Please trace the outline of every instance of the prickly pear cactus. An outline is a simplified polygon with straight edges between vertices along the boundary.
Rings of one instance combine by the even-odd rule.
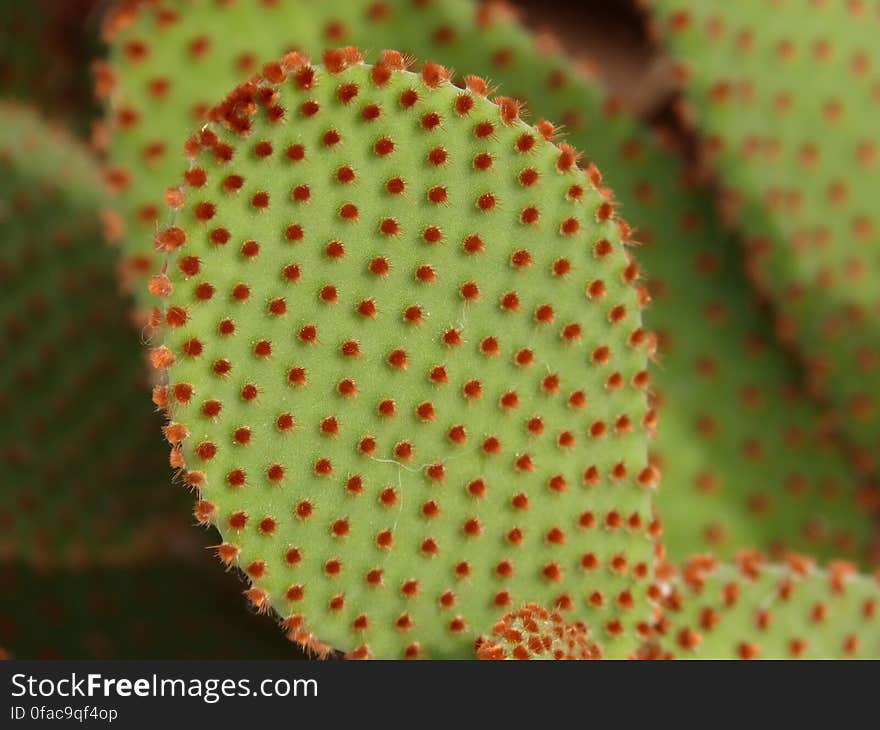
[[[148,369],[132,340],[136,337],[127,321],[126,304],[117,298],[114,280],[114,254],[102,241],[99,212],[104,200],[98,169],[83,150],[32,112],[11,102],[0,103],[4,133],[0,145],[0,327],[0,508],[0,560],[15,558],[40,564],[114,562],[158,551],[173,544],[170,535],[186,528],[186,520],[175,514],[185,496],[167,488],[161,439],[156,439],[157,418],[143,412],[144,389]]]
[[[471,657],[475,638],[488,632],[507,607],[535,600],[587,625],[605,657],[631,654],[647,612],[645,592],[652,556],[650,499],[659,476],[645,461],[647,339],[634,280],[639,272],[625,251],[628,228],[616,215],[613,200],[595,190],[599,174],[579,171],[573,148],[555,145],[518,118],[518,105],[510,99],[487,100],[485,82],[472,76],[465,91],[450,84],[445,68],[426,63],[421,76],[405,71],[402,55],[389,51],[376,66],[365,66],[351,48],[326,53],[324,68],[309,65],[296,53],[267,68],[267,78],[236,91],[210,115],[216,122],[189,139],[190,164],[173,223],[156,236],[168,260],[150,287],[162,299],[163,340],[152,352],[153,363],[166,371],[173,461],[188,468],[186,480],[201,492],[195,515],[222,531],[221,559],[241,565],[253,580],[253,603],[279,612],[293,638],[309,646],[329,645],[360,657]]]
[[[652,650],[655,657],[730,659],[801,659],[880,658],[880,577],[858,574],[852,563],[830,562],[825,570],[818,570],[809,559],[792,555],[785,564],[765,564],[760,555],[744,554],[733,564],[718,564],[712,558],[693,558],[679,571],[671,571],[659,584],[664,612],[656,628],[659,641]]]
[[[277,630],[268,617],[259,617],[242,610],[241,584],[232,576],[212,574],[202,566],[162,561],[151,566],[95,567],[82,571],[54,571],[46,574],[19,563],[0,565],[0,590],[4,598],[0,610],[0,643],[17,659],[230,659],[234,658],[297,659],[302,656],[295,646],[278,641]]]
[[[177,167],[180,130],[194,123],[193,110],[209,106],[209,90],[234,84],[237,77],[261,68],[273,43],[319,53],[326,43],[343,40],[379,48],[404,41],[416,57],[433,58],[461,70],[482,72],[540,113],[564,121],[570,140],[586,149],[602,169],[613,170],[613,186],[646,245],[639,249],[657,305],[646,312],[648,326],[662,336],[661,366],[651,371],[663,421],[652,451],[668,476],[659,497],[670,555],[679,560],[705,548],[727,557],[743,546],[814,551],[825,557],[840,554],[863,557],[870,532],[869,517],[861,513],[854,494],[855,475],[848,460],[825,436],[827,429],[817,409],[798,395],[798,372],[777,347],[740,271],[734,244],[714,221],[709,195],[677,184],[682,177],[673,155],[661,149],[579,72],[574,62],[556,52],[546,40],[535,40],[496,2],[478,6],[463,0],[414,4],[404,0],[375,3],[358,0],[341,7],[283,0],[270,7],[248,0],[220,9],[213,2],[164,2],[115,21],[111,72],[102,77],[111,91],[112,158],[120,181],[129,181],[121,197],[127,210],[129,233],[123,244],[133,268],[146,273],[154,256],[153,238],[165,188],[181,179]],[[260,23],[261,32],[229,33],[246,22]],[[193,88],[204,89],[204,97],[190,98]],[[147,154],[148,149],[168,151],[160,157]]]
[[[708,194],[692,186],[670,156],[634,135],[619,152],[615,188],[627,202],[626,211],[643,224],[636,235],[643,244],[636,250],[652,301],[645,313],[646,324],[658,334],[658,366],[653,372],[654,402],[661,419],[652,448],[653,460],[665,477],[656,501],[664,526],[664,540],[671,559],[682,560],[699,551],[726,557],[745,547],[756,547],[779,555],[791,550],[812,553],[824,559],[844,555],[867,564],[871,553],[873,525],[870,515],[872,492],[867,486],[857,491],[857,470],[834,440],[830,426],[799,385],[800,371],[776,345],[766,316],[751,295],[735,244],[712,215]]]
[[[874,469],[880,440],[880,298],[876,284],[880,263],[880,224],[875,215],[880,143],[876,121],[880,108],[880,84],[876,38],[880,30],[880,9],[873,1],[817,2],[810,0],[786,0],[769,4],[760,0],[738,2],[655,0],[657,25],[679,65],[679,76],[688,92],[692,117],[704,137],[706,152],[720,174],[726,210],[744,230],[751,269],[759,286],[779,310],[778,332],[802,351],[814,390],[833,405],[842,430],[857,448],[862,466]]]
[[[602,658],[600,649],[589,640],[589,629],[582,623],[568,624],[559,612],[552,612],[536,604],[527,604],[518,610],[504,615],[492,629],[491,636],[480,642],[477,651],[478,658],[485,660],[594,660]]]
[[[536,112],[564,121],[568,140],[584,148],[607,177],[623,209],[635,225],[634,237],[644,244],[635,251],[656,304],[645,309],[646,326],[660,335],[659,364],[650,372],[660,421],[652,452],[665,477],[656,504],[665,526],[664,541],[675,560],[708,549],[724,557],[747,545],[779,553],[791,549],[814,552],[824,558],[845,554],[863,561],[872,546],[873,527],[868,507],[876,504],[876,493],[866,485],[860,492],[856,465],[830,438],[827,421],[802,392],[800,371],[780,349],[744,275],[736,244],[717,224],[710,195],[687,182],[673,151],[663,149],[577,68],[574,62],[554,50],[552,40],[532,38],[496,3],[471,12],[472,23],[456,22],[452,16],[434,26],[433,36],[448,39],[432,56],[455,67],[481,70]]]
[[[154,269],[152,238],[158,225],[165,225],[163,197],[168,186],[180,182],[180,134],[200,123],[217,97],[292,48],[318,56],[327,47],[348,43],[374,50],[368,60],[376,60],[382,48],[399,48],[421,59],[431,59],[505,82],[505,94],[520,95],[524,79],[540,78],[539,89],[561,99],[541,112],[548,115],[558,108],[565,115],[555,117],[569,126],[581,119],[579,105],[597,97],[593,89],[569,82],[569,61],[536,56],[532,37],[518,26],[508,23],[508,14],[497,2],[479,6],[469,0],[412,2],[408,0],[347,0],[346,4],[317,3],[306,0],[159,0],[148,2],[122,2],[107,18],[105,34],[110,41],[108,61],[99,65],[96,77],[97,94],[108,101],[109,161],[106,177],[110,186],[118,192],[118,219],[112,233],[121,240],[127,263],[123,275],[138,297],[145,289],[140,283]]]

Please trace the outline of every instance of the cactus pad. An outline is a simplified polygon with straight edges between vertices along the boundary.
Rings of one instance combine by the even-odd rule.
[[[360,656],[471,656],[474,638],[488,632],[508,606],[534,600],[585,622],[606,656],[628,655],[645,616],[644,592],[652,556],[650,500],[659,475],[645,463],[646,336],[641,327],[636,268],[625,251],[628,227],[615,216],[613,200],[597,192],[598,173],[578,170],[574,149],[547,141],[552,125],[526,126],[511,99],[487,100],[485,82],[470,77],[466,91],[452,85],[443,67],[427,63],[420,77],[405,70],[401,54],[388,52],[377,66],[365,66],[350,48],[326,54],[328,69],[307,65],[296,53],[266,68],[267,78],[239,89],[211,113],[216,122],[186,143],[193,158],[172,224],[156,236],[169,260],[150,288],[164,298],[163,343],[151,352],[155,365],[167,369],[168,437],[201,495],[195,513],[223,533],[222,559],[240,564],[252,578],[254,603],[278,610],[294,637],[307,644],[321,642]]]
[[[430,0],[421,3],[408,0],[348,0],[343,4],[310,2],[306,0],[156,0],[123,2],[107,17],[106,34],[111,40],[108,62],[100,64],[96,76],[97,93],[108,100],[107,121],[111,133],[107,181],[118,193],[119,220],[113,234],[120,236],[127,263],[123,274],[139,298],[145,288],[130,280],[141,281],[155,268],[151,241],[157,225],[165,225],[163,196],[168,185],[178,183],[180,172],[179,135],[200,123],[219,95],[293,48],[318,56],[327,47],[346,43],[370,49],[398,48],[420,59],[431,58],[463,70],[505,81],[507,94],[517,95],[526,79],[539,77],[541,90],[560,99],[551,107],[540,107],[544,115],[560,108],[557,120],[569,125],[583,119],[578,106],[597,95],[592,87],[570,83],[569,61],[536,54],[531,36],[510,20],[497,2],[479,6],[469,0]]]
[[[587,627],[583,623],[567,624],[560,613],[550,611],[536,604],[528,604],[519,610],[507,614],[493,627],[491,637],[480,642],[477,651],[478,658],[486,660],[503,660],[507,659],[528,660],[594,660],[602,658],[600,649],[590,641]]]
[[[880,576],[860,575],[850,563],[830,562],[826,570],[817,570],[809,559],[793,556],[784,564],[765,564],[760,555],[742,554],[735,564],[718,564],[710,558],[695,558],[662,583],[664,614],[657,627],[660,637],[660,655],[682,658],[743,659],[789,659],[880,658]]]
[[[682,0],[655,0],[658,24],[679,64],[679,74],[690,96],[693,117],[704,138],[706,152],[720,173],[725,209],[743,227],[753,277],[778,310],[778,332],[802,351],[814,390],[833,405],[841,429],[857,448],[863,468],[874,468],[880,440],[880,297],[876,283],[880,268],[880,223],[875,215],[880,143],[876,120],[880,109],[880,58],[875,41],[880,30],[880,7],[865,0],[842,2],[786,0],[769,4],[762,0],[686,2]]]
[[[772,326],[750,291],[737,246],[713,215],[710,196],[690,183],[671,156],[635,134],[622,145],[616,166],[615,189],[626,203],[626,212],[642,224],[635,235],[643,244],[636,250],[652,300],[645,312],[645,324],[658,334],[658,366],[653,374],[655,401],[660,421],[652,448],[653,459],[665,478],[656,503],[664,525],[664,541],[672,560],[682,560],[697,552],[712,551],[717,557],[731,557],[741,548],[758,548],[778,555],[790,550],[814,554],[822,559],[843,556],[868,563],[874,527],[869,512],[870,490],[857,491],[858,471],[832,437],[831,428],[800,385],[800,369],[774,342]]]
[[[104,201],[98,168],[76,144],[28,110],[13,103],[1,103],[0,112],[5,135],[0,143],[0,281],[4,293],[0,305],[0,490],[0,559],[16,558],[42,564],[119,560],[160,549],[165,528],[185,530],[186,522],[174,512],[184,496],[166,488],[162,440],[156,438],[157,418],[144,413],[143,402],[147,368],[134,342],[136,335],[126,320],[126,304],[117,298],[114,277],[114,254],[101,239],[99,210]]]
[[[144,272],[153,256],[152,240],[164,188],[179,177],[176,153],[180,129],[193,123],[192,109],[208,107],[208,90],[233,85],[237,77],[261,67],[274,44],[319,53],[325,43],[342,40],[377,48],[404,42],[415,57],[432,58],[461,70],[484,73],[543,114],[564,122],[571,141],[587,150],[602,170],[611,170],[614,189],[646,245],[640,251],[657,305],[646,313],[648,326],[661,332],[666,351],[652,374],[664,415],[653,452],[669,476],[659,496],[669,550],[675,560],[709,548],[726,557],[744,546],[815,551],[818,555],[864,556],[869,517],[860,513],[853,497],[854,470],[836,446],[825,438],[826,427],[816,408],[797,395],[798,372],[777,347],[741,273],[735,246],[715,222],[709,195],[671,182],[681,180],[679,165],[576,68],[576,63],[529,35],[497,2],[478,6],[465,0],[413,4],[406,0],[346,2],[345,8],[284,0],[267,7],[254,0],[220,8],[213,3],[165,0],[117,23],[111,50],[113,92],[111,96],[112,156],[121,180],[131,180],[122,195],[131,234],[124,241],[134,269]],[[245,16],[261,26],[260,34],[229,32],[243,26]],[[160,146],[170,152],[148,161],[147,149]],[[205,97],[190,98],[193,88],[204,89]],[[750,368],[736,367],[746,357]]]

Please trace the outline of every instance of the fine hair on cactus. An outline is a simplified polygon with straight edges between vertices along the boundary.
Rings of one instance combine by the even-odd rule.
[[[841,556],[862,562],[874,547],[869,509],[872,492],[833,433],[833,424],[807,396],[796,365],[775,343],[772,325],[743,275],[738,274],[738,246],[714,218],[711,196],[693,184],[671,150],[664,149],[634,120],[620,114],[620,102],[606,95],[596,81],[579,72],[577,64],[525,30],[497,2],[478,6],[466,0],[426,3],[392,0],[381,4],[359,0],[341,7],[291,0],[266,5],[259,0],[243,0],[218,8],[209,4],[167,0],[127,17],[123,13],[108,22],[112,61],[97,77],[109,100],[111,180],[126,182],[118,194],[127,278],[147,273],[157,254],[151,242],[169,182],[181,179],[176,154],[181,131],[212,106],[204,90],[229,87],[272,60],[272,48],[294,47],[318,54],[335,37],[373,48],[400,44],[416,58],[432,58],[464,72],[483,74],[540,113],[564,122],[565,139],[584,149],[609,177],[617,198],[633,223],[647,290],[656,303],[645,314],[645,325],[661,339],[659,366],[652,371],[652,419],[662,410],[664,423],[651,442],[651,461],[668,475],[656,502],[667,529],[665,544],[675,560],[705,549],[727,559],[742,547],[756,547],[780,555],[789,550],[810,551],[824,558]],[[232,33],[230,44],[215,40],[247,22],[263,24],[262,45],[246,35]],[[146,287],[136,285],[135,296],[146,302]]]
[[[242,567],[254,583],[248,595],[257,606],[278,611],[292,637],[308,646],[337,648],[356,656],[467,656],[504,610],[536,600],[586,624],[605,656],[633,654],[648,614],[645,599],[653,551],[650,500],[659,475],[646,461],[647,361],[652,342],[641,326],[637,267],[626,252],[629,232],[595,170],[580,171],[573,147],[554,144],[551,123],[524,124],[514,99],[487,99],[488,85],[476,76],[456,88],[444,67],[429,62],[413,74],[403,54],[388,50],[370,67],[353,48],[326,51],[319,67],[296,53],[266,67],[264,75],[236,89],[208,115],[213,121],[185,142],[191,161],[171,224],[155,237],[168,259],[149,285],[163,303],[154,324],[163,330],[150,358],[165,374],[172,461],[200,493],[195,515],[222,532],[221,559]]]

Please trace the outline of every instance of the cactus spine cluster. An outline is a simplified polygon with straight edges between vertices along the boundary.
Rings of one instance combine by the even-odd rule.
[[[867,658],[880,656],[880,577],[860,575],[852,564],[834,560],[822,571],[810,559],[791,554],[783,564],[767,564],[759,554],[743,553],[731,564],[719,564],[712,558],[696,557],[684,563],[680,569],[661,570],[660,590],[664,609],[663,617],[656,627],[658,636],[662,637],[658,657],[731,659],[804,659]]]
[[[596,660],[602,658],[601,649],[589,640],[589,629],[582,623],[568,624],[559,612],[552,612],[537,604],[527,604],[521,608],[504,615],[494,626],[490,636],[481,642],[477,648],[477,657],[486,660]]]

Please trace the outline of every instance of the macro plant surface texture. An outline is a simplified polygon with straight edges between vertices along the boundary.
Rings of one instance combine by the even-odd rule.
[[[655,0],[655,24],[678,65],[678,75],[687,93],[690,117],[702,137],[706,159],[719,172],[722,201],[727,215],[742,229],[749,270],[759,291],[776,306],[778,336],[801,352],[811,388],[828,405],[864,469],[876,471],[880,430],[880,327],[877,276],[880,271],[880,230],[874,205],[878,179],[880,91],[876,37],[880,27],[880,9],[874,1],[816,2],[809,0],[787,0],[771,4],[753,0],[744,2]]]
[[[674,152],[663,147],[571,59],[523,28],[503,6],[458,0],[444,3],[354,2],[342,8],[294,0],[270,4],[249,0],[221,7],[214,3],[167,0],[115,21],[109,65],[99,77],[109,93],[112,179],[126,183],[119,194],[120,210],[127,211],[121,247],[129,255],[128,275],[141,281],[156,261],[153,240],[166,189],[180,180],[181,129],[191,129],[211,105],[206,89],[230,88],[273,59],[274,48],[297,48],[319,56],[327,44],[343,40],[374,48],[400,45],[419,60],[434,59],[462,73],[480,73],[500,85],[503,92],[525,100],[536,122],[543,116],[564,123],[562,138],[577,144],[607,175],[642,244],[636,255],[655,305],[645,313],[646,325],[663,340],[658,366],[651,371],[653,399],[665,422],[652,441],[652,458],[668,477],[658,497],[670,555],[678,560],[703,549],[727,558],[746,546],[782,553],[790,549],[866,561],[873,547],[871,518],[864,504],[865,481],[831,435],[831,423],[806,396],[797,366],[775,341],[773,327],[740,270],[736,241],[715,221],[711,195],[692,184]],[[260,23],[261,32],[239,35],[234,31],[245,23]],[[220,44],[213,39],[234,35],[234,44]]]
[[[279,611],[298,640],[376,656],[465,656],[502,611],[527,599],[564,607],[597,627],[606,655],[634,652],[638,625],[648,618],[645,599],[652,556],[650,497],[657,475],[647,463],[645,426],[647,349],[633,267],[625,250],[627,229],[589,175],[577,169],[574,149],[556,145],[518,119],[518,105],[510,99],[487,100],[485,83],[472,77],[466,91],[452,85],[444,68],[430,63],[416,76],[395,51],[369,67],[352,48],[328,52],[321,68],[295,54],[266,69],[266,77],[239,88],[209,115],[216,121],[189,139],[192,160],[181,207],[157,239],[170,255],[150,287],[164,298],[162,344],[152,351],[153,363],[167,371],[168,435],[200,496],[196,515],[222,531],[221,558],[241,565],[253,580],[252,601]]]
[[[0,657],[309,657],[527,659],[880,658],[880,512],[877,233],[871,201],[877,187],[880,87],[875,50],[880,8],[870,0],[619,0],[537,10],[534,3],[455,0],[37,0],[0,9],[0,286],[0,611]],[[91,71],[96,98],[83,94]],[[620,99],[639,100],[640,116]],[[534,26],[550,21],[560,36]]]

